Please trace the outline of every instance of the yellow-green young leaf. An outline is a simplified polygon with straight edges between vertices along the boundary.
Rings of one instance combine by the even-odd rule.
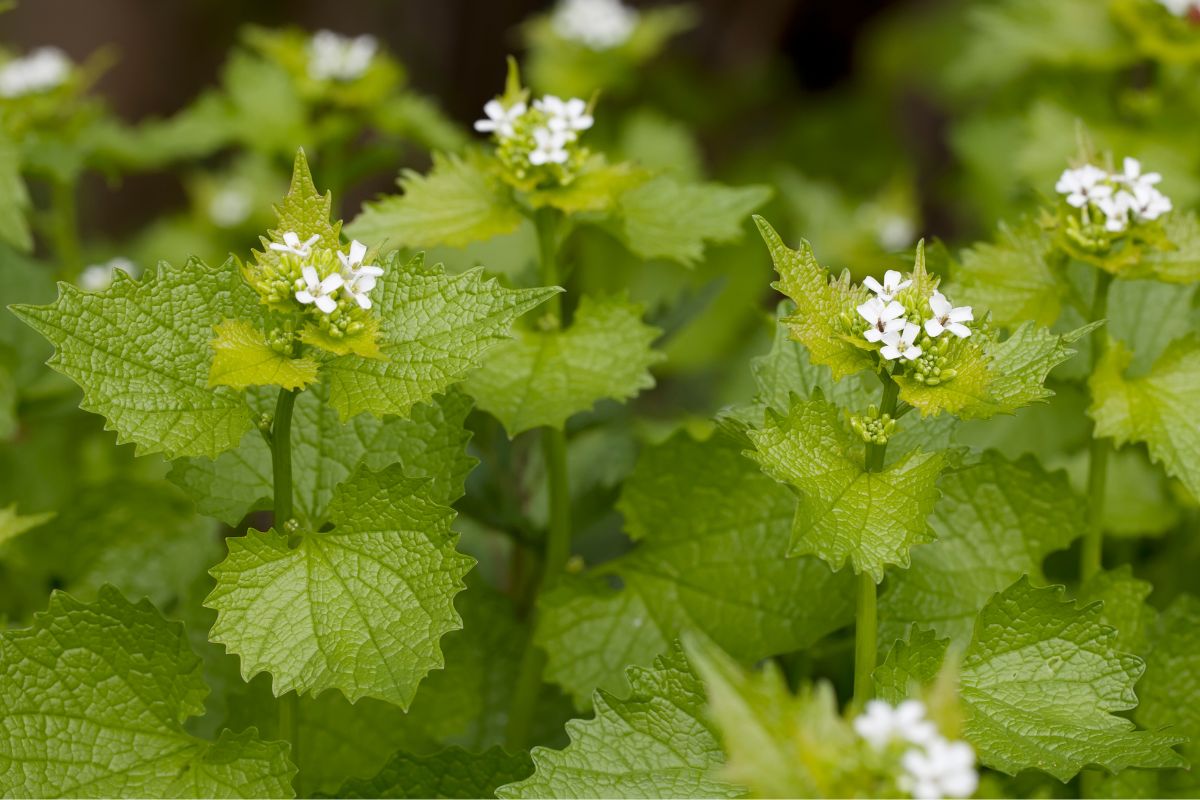
[[[0,243],[8,244],[20,251],[27,252],[32,249],[33,241],[26,218],[30,203],[29,195],[21,175],[19,148],[9,137],[0,133]]]
[[[244,679],[269,671],[276,696],[291,691],[315,694],[337,688],[352,702],[368,695],[407,708],[426,673],[444,666],[439,639],[462,624],[452,602],[474,560],[455,551],[457,536],[449,529],[454,512],[431,499],[431,482],[405,477],[399,464],[379,473],[360,468],[336,489],[328,514],[333,529],[321,532],[307,530],[291,536],[274,530],[226,539],[230,555],[211,571],[218,583],[204,604],[218,612],[209,637],[240,657]]]
[[[337,247],[340,240],[341,222],[330,222],[332,207],[332,193],[328,191],[322,195],[316,189],[304,151],[300,148],[295,155],[291,184],[282,204],[275,208],[278,219],[278,228],[270,233],[275,241],[282,241],[282,234],[294,231],[302,242],[315,235],[320,236],[320,242],[327,247]],[[264,246],[268,240],[263,239]]]
[[[641,322],[642,308],[624,299],[613,298],[597,300],[584,296],[570,327],[564,330],[522,330],[513,341],[502,343],[490,351],[483,365],[469,376],[465,385],[480,407],[500,420],[510,436],[540,426],[562,427],[570,416],[589,409],[603,398],[624,401],[655,385],[649,368],[665,356],[650,347],[661,331]]]
[[[944,461],[942,454],[914,450],[878,472],[866,472],[864,446],[842,426],[839,409],[822,401],[795,401],[786,417],[769,410],[763,427],[747,432],[755,450],[746,452],[770,476],[799,490],[800,494],[794,518],[789,556],[814,554],[839,571],[848,559],[856,573],[868,573],[878,584],[888,564],[908,567],[911,547],[933,540],[927,521],[939,494],[935,484]]]
[[[836,382],[854,373],[876,367],[872,352],[859,344],[860,337],[852,337],[845,334],[840,323],[843,318],[854,319],[857,315],[856,307],[867,299],[868,291],[852,283],[848,271],[834,279],[826,268],[818,264],[808,241],[802,241],[799,251],[789,248],[770,224],[756,215],[755,220],[771,254],[779,280],[771,285],[795,302],[795,312],[782,320],[793,338],[805,346],[813,363],[829,367]]]
[[[853,615],[853,583],[848,573],[834,573],[815,557],[785,558],[795,503],[792,492],[761,473],[733,441],[718,437],[701,443],[682,432],[666,442],[644,451],[623,489],[618,509],[625,518],[627,535],[637,543],[633,550],[579,577],[569,576],[540,600],[536,638],[548,655],[547,677],[567,689],[582,706],[594,689],[620,690],[625,666],[648,664],[687,628],[697,628],[737,657],[751,662],[778,653],[803,649],[849,622]],[[610,583],[616,576],[620,589]]]
[[[1096,436],[1112,437],[1118,445],[1128,442],[1145,442],[1153,459],[1163,464],[1169,474],[1179,479],[1194,497],[1200,497],[1200,411],[1200,338],[1194,336],[1172,342],[1147,373],[1137,378],[1126,378],[1124,373],[1132,358],[1131,352],[1120,343],[1111,341],[1089,381],[1093,400],[1088,412],[1096,424]]]
[[[347,781],[331,797],[343,798],[472,798],[493,797],[500,786],[518,781],[528,776],[532,770],[532,761],[524,751],[511,756],[497,746],[480,753],[472,753],[457,747],[451,747],[433,754],[420,756],[402,752],[398,753],[373,777]]]
[[[997,243],[981,243],[963,252],[953,274],[952,295],[959,304],[989,309],[993,322],[1012,329],[1029,320],[1040,326],[1051,326],[1059,319],[1064,298],[1069,290],[1062,270],[1050,263],[1056,253],[1052,237],[1034,223],[1027,223],[1016,228],[1000,225]]]
[[[365,204],[363,212],[347,226],[347,234],[355,238],[389,247],[422,249],[443,245],[458,247],[515,231],[522,221],[522,213],[501,181],[488,173],[477,155],[460,156],[435,154],[432,168],[427,176],[406,169],[399,182],[403,194],[385,197]]]
[[[653,668],[630,667],[627,672],[630,693],[622,699],[602,690],[595,692],[593,719],[571,720],[565,727],[571,743],[561,751],[536,746],[531,753],[535,767],[534,774],[526,780],[501,787],[495,794],[500,798],[603,797],[676,798],[687,797],[739,797],[745,791],[720,779],[715,773],[725,758],[705,712],[704,688],[676,643],[668,653],[656,659]]]
[[[293,358],[273,348],[267,341],[265,335],[245,320],[226,320],[214,327],[217,335],[212,342],[214,354],[209,376],[209,386],[226,386],[241,390],[251,386],[263,386],[272,385],[291,390],[300,389],[316,380],[318,364],[309,358]]]
[[[919,689],[933,683],[939,675],[950,643],[950,639],[939,639],[934,631],[922,629],[913,623],[906,638],[895,640],[883,663],[873,671],[876,696],[894,705],[916,694]]]
[[[620,194],[617,204],[615,226],[620,238],[635,255],[647,259],[669,259],[691,267],[702,258],[705,244],[729,242],[741,238],[745,217],[771,197],[771,189],[765,186],[729,187],[714,183],[684,183],[664,174]]]
[[[1148,249],[1138,264],[1138,274],[1165,282],[1187,284],[1200,281],[1200,222],[1194,212],[1168,214],[1162,224],[1165,235],[1173,247],[1165,250]]]
[[[383,359],[370,359],[355,355],[338,356],[322,365],[322,377],[330,392],[330,402],[344,421],[366,411],[376,416],[407,415],[414,404],[425,402],[464,378],[485,351],[508,338],[513,320],[561,290],[556,287],[510,290],[485,277],[481,267],[456,275],[447,275],[441,266],[426,266],[420,254],[402,266],[396,253],[384,262],[385,271],[373,296],[380,323],[378,340]]]
[[[625,192],[647,180],[648,172],[629,163],[608,164],[602,156],[597,155],[592,157],[570,184],[532,191],[528,196],[529,202],[535,207],[551,206],[569,214],[577,214],[587,212],[608,212]]]
[[[169,458],[191,455],[213,457],[235,446],[252,424],[248,409],[239,392],[227,387],[210,388],[208,380],[214,353],[210,345],[214,327],[226,319],[254,318],[259,307],[256,297],[231,262],[214,268],[194,259],[181,268],[164,263],[138,282],[117,269],[111,288],[92,294],[62,283],[55,303],[41,306],[14,306],[13,311],[57,346],[49,364],[78,383],[83,389],[82,408],[105,416],[108,428],[117,432],[119,442],[134,442],[139,454],[162,452]]]
[[[104,587],[95,603],[86,605],[59,591],[51,595],[47,611],[35,615],[32,628],[0,632],[0,775],[0,785],[9,797],[292,797],[291,779],[296,770],[288,760],[289,746],[283,742],[263,742],[253,728],[236,734],[225,729],[214,743],[187,733],[184,721],[204,713],[205,686],[200,659],[191,651],[181,624],[166,621],[147,600],[132,605],[112,587]]]
[[[378,341],[378,320],[373,316],[367,316],[363,321],[363,328],[354,333],[336,337],[312,322],[307,322],[299,332],[300,341],[307,345],[316,347],[336,355],[355,355],[368,359],[384,359]]]
[[[1185,739],[1175,734],[1136,730],[1133,722],[1115,714],[1137,706],[1134,685],[1146,667],[1141,659],[1114,649],[1115,630],[1101,623],[1101,606],[1095,603],[1081,608],[1063,598],[1063,587],[1035,588],[1024,577],[991,600],[980,613],[972,640],[964,653],[960,671],[960,695],[966,716],[964,735],[975,748],[982,763],[1011,775],[1035,767],[1065,782],[1086,766],[1096,764],[1114,772],[1130,767],[1161,768],[1183,766],[1185,762],[1171,747]]]

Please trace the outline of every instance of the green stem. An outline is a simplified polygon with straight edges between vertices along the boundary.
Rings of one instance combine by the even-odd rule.
[[[294,405],[298,392],[282,389],[278,396],[271,434],[272,452],[275,528],[282,533],[282,528],[293,516],[293,492],[291,446],[291,422]]]
[[[1103,537],[1103,522],[1107,476],[1107,469],[1111,445],[1109,439],[1095,438],[1094,424],[1089,449],[1089,461],[1087,483],[1088,511],[1087,516],[1087,527],[1081,550],[1080,574],[1082,580],[1086,581],[1098,573],[1102,567]],[[1104,270],[1098,270],[1090,317],[1092,321],[1103,320],[1107,315],[1107,302],[1112,275]],[[1101,327],[1091,333],[1091,346],[1090,373],[1094,372],[1107,346],[1107,332]]]
[[[82,252],[79,239],[76,188],[74,184],[64,180],[57,179],[52,182],[52,236],[55,253],[59,262],[60,275],[64,281],[74,282],[78,278],[83,266]]]

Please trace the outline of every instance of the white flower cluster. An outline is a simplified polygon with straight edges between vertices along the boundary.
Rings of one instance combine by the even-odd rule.
[[[978,775],[975,768],[975,755],[972,747],[964,741],[949,741],[942,736],[933,722],[927,719],[925,705],[918,700],[906,700],[894,707],[885,701],[873,700],[867,703],[865,711],[854,720],[854,730],[877,751],[884,751],[895,743],[905,748],[899,764],[903,770],[897,781],[898,787],[918,800],[937,800],[941,798],[969,798],[978,789]]]
[[[636,27],[639,13],[618,0],[562,0],[557,6],[552,18],[553,29],[562,38],[579,43],[594,50],[605,50],[620,46],[628,40]]]
[[[327,30],[320,30],[313,35],[309,41],[307,70],[309,77],[315,80],[327,80],[352,81],[362,76],[369,67],[378,47],[375,37],[368,35],[349,37]]]
[[[70,75],[72,63],[63,51],[54,47],[40,47],[24,57],[12,60],[0,67],[0,97],[13,98],[34,93],[47,91],[64,83]]]
[[[378,277],[382,276],[384,270],[376,265],[362,264],[368,248],[356,240],[351,242],[349,254],[337,250],[336,254],[341,264],[341,269],[322,278],[315,265],[307,264],[301,268],[301,277],[295,281],[295,299],[305,305],[314,305],[324,314],[332,314],[337,308],[337,293],[342,290],[362,309],[369,309],[373,305],[368,293],[375,288]],[[310,255],[312,246],[321,238],[318,234],[301,243],[297,232],[288,232],[283,235],[283,243],[272,242],[269,246],[272,250],[291,254],[305,260]]]
[[[1200,0],[1158,0],[1159,4],[1176,16],[1185,17],[1193,13],[1200,13]]]
[[[1104,215],[1105,229],[1112,233],[1121,233],[1133,222],[1151,221],[1172,210],[1172,202],[1156,188],[1162,177],[1159,173],[1142,173],[1140,161],[1128,157],[1124,159],[1122,172],[1110,172],[1090,164],[1074,169],[1065,169],[1055,186],[1056,191],[1064,196],[1068,205],[1082,210],[1085,224],[1089,221],[1089,210],[1093,209]]]
[[[88,291],[101,291],[110,287],[117,271],[121,271],[135,278],[140,273],[140,269],[128,258],[118,256],[111,259],[106,262],[89,265],[82,270],[78,278],[79,286]]]
[[[539,112],[544,122],[532,128],[533,146],[528,153],[528,163],[533,166],[566,163],[570,156],[567,145],[575,141],[580,133],[592,127],[595,118],[587,112],[587,104],[580,98],[564,100],[552,94],[533,101],[533,109]],[[519,135],[518,128],[530,109],[525,102],[519,101],[506,108],[499,100],[493,99],[484,106],[485,119],[477,120],[474,125],[476,131],[495,134],[502,141]]]
[[[900,272],[888,269],[881,283],[873,277],[868,277],[862,282],[876,295],[857,307],[857,313],[870,324],[863,334],[870,343],[883,343],[879,354],[886,360],[904,359],[912,362],[923,354],[923,348],[915,343],[922,326],[929,337],[935,339],[946,331],[960,338],[968,338],[972,332],[964,323],[974,321],[971,307],[956,307],[940,292],[935,291],[928,300],[931,316],[920,325],[906,319],[906,307],[895,299],[896,295],[911,285],[912,280],[903,280]]]

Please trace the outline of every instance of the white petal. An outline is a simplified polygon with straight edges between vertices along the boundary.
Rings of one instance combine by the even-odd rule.
[[[492,99],[486,103],[483,109],[488,118],[492,120],[498,121],[505,118],[505,110],[502,104],[496,99]]]
[[[901,272],[894,270],[886,270],[883,283],[885,287],[894,287],[899,283],[901,276]]]
[[[327,295],[316,298],[316,305],[318,309],[327,314],[332,313],[337,307],[336,301]]]
[[[518,118],[524,115],[527,110],[527,104],[523,101],[518,101],[508,109],[507,117],[510,121],[514,121]]]
[[[921,328],[917,325],[912,323],[906,323],[903,330],[901,337],[905,343],[910,345],[915,341],[915,337],[919,334]]]
[[[307,239],[302,246],[305,251],[309,250],[313,245],[321,239],[321,236],[318,234],[314,234]]]
[[[882,357],[888,360],[894,360],[900,357],[901,354],[897,346],[889,344],[880,349],[880,353]]]
[[[372,302],[365,292],[354,294],[354,298],[358,304],[363,310],[372,308]]]
[[[952,310],[952,304],[939,292],[934,292],[930,298],[929,305],[935,316],[942,318],[946,317]]]
[[[883,308],[882,302],[877,298],[872,298],[857,306],[856,310],[864,319],[873,325],[879,321]]]
[[[911,279],[900,282],[895,288],[895,292],[899,292],[909,287],[913,282]]]
[[[865,286],[877,295],[881,295],[885,294],[884,288],[873,276],[869,276],[863,279],[863,285]]]
[[[357,240],[353,240],[351,244],[349,256],[351,264],[360,264],[363,260],[367,251],[367,247]]]
[[[966,326],[956,322],[952,322],[944,327],[959,338],[968,338],[971,334],[971,330]]]
[[[948,315],[948,319],[953,322],[962,322],[973,321],[972,307],[958,307],[952,309]]]
[[[475,130],[479,132],[492,132],[497,130],[497,123],[494,121],[489,119],[487,120],[477,120],[474,124]]]
[[[905,312],[904,306],[898,302],[893,300],[888,303],[881,313],[881,318],[885,320],[891,320],[899,318],[903,316]]]
[[[320,278],[315,268],[311,265],[306,265],[302,267],[303,279],[310,290],[314,289],[320,285]]]
[[[293,231],[285,232],[282,237],[285,244],[290,248],[295,249],[299,249],[300,245],[300,241],[297,233]]]
[[[936,338],[946,329],[939,320],[935,318],[930,319],[925,321],[924,325],[926,333],[932,338]]]
[[[903,317],[885,321],[884,328],[885,333],[904,331],[907,322]]]
[[[904,351],[903,355],[905,359],[914,360],[918,358],[922,355],[923,351],[921,347],[913,345]]]
[[[312,304],[316,299],[311,293],[306,290],[300,290],[295,293],[296,299],[303,304]]]
[[[572,126],[577,130],[586,130],[591,128],[594,123],[594,117],[591,115],[582,115],[575,119]]]
[[[874,343],[880,341],[885,334],[874,327],[870,327],[865,330],[863,334],[867,341]]]
[[[546,151],[541,150],[535,150],[529,153],[529,162],[533,165],[538,166],[546,164],[548,160]]]
[[[320,289],[323,294],[328,294],[334,292],[344,284],[344,279],[340,273],[332,273],[323,280],[320,284]]]

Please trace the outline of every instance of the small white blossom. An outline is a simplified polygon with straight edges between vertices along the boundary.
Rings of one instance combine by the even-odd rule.
[[[1065,170],[1055,188],[1066,196],[1066,200],[1071,206],[1085,210],[1091,205],[1103,215],[1105,229],[1111,233],[1119,233],[1125,230],[1131,222],[1151,221],[1172,210],[1172,203],[1156,186],[1162,179],[1161,173],[1143,173],[1140,162],[1136,158],[1126,157],[1123,161],[1121,172],[1111,173],[1091,165]]]
[[[587,111],[587,104],[581,99],[575,97],[565,101],[555,95],[547,95],[534,102],[534,107],[547,115],[547,126],[553,131],[566,133],[569,140],[574,140],[579,132],[591,128],[594,123],[594,118]]]
[[[318,309],[326,314],[332,313],[337,307],[336,300],[332,297],[333,293],[343,286],[344,280],[341,274],[333,273],[322,280],[313,266],[305,265],[302,269],[302,279],[297,280],[295,298],[304,305],[315,304]]]
[[[0,67],[0,97],[11,98],[50,90],[64,83],[70,75],[71,61],[63,51],[55,47],[40,47],[24,57],[12,60]]]
[[[885,301],[890,301],[901,291],[912,284],[912,280],[901,280],[902,274],[895,270],[887,270],[882,285],[873,276],[869,276],[863,280],[863,284],[876,294],[879,298]]]
[[[493,99],[486,103],[484,107],[484,112],[487,118],[479,120],[474,123],[475,130],[481,132],[494,132],[501,138],[508,138],[513,136],[515,131],[514,126],[517,120],[527,112],[526,102],[518,101],[506,109],[499,100]]]
[[[864,337],[872,343],[880,341],[886,333],[902,330],[905,324],[904,315],[905,310],[903,305],[895,301],[886,302],[880,297],[874,297],[857,306],[857,311],[871,326],[864,331]]]
[[[108,288],[113,282],[117,270],[121,271],[135,278],[139,272],[138,267],[129,259],[122,257],[115,257],[106,262],[89,265],[82,270],[78,278],[79,286],[88,291],[101,291]]]
[[[954,307],[946,297],[936,290],[929,299],[929,305],[934,317],[925,321],[924,326],[926,332],[931,338],[935,338],[947,330],[959,338],[968,338],[971,334],[971,330],[962,323],[973,321],[972,307]]]
[[[283,234],[283,243],[273,242],[269,243],[269,248],[276,251],[291,253],[299,257],[304,258],[308,256],[312,246],[321,238],[319,234],[315,234],[302,243],[297,233],[292,230]]]
[[[308,60],[307,69],[309,77],[315,80],[328,80],[351,81],[361,77],[368,69],[377,49],[377,41],[374,36],[364,35],[353,37],[344,36],[329,30],[321,30],[314,34],[308,43]]]
[[[1115,181],[1126,185],[1133,189],[1143,186],[1154,186],[1162,180],[1161,174],[1155,172],[1142,174],[1140,161],[1129,156],[1123,159],[1123,172],[1112,176]]]
[[[552,18],[552,27],[561,38],[577,42],[595,50],[605,50],[619,46],[628,40],[637,24],[638,14],[636,10],[626,6],[618,0],[563,0],[558,5]]]
[[[884,333],[881,340],[885,345],[879,351],[881,356],[889,361],[901,358],[911,361],[922,355],[923,349],[915,344],[915,339],[920,331],[920,327],[912,323],[905,323],[903,330],[899,332],[895,331]]]
[[[539,127],[533,131],[536,147],[529,154],[529,161],[534,167],[550,163],[565,163],[570,157],[565,147],[569,140],[567,134],[562,131],[554,131],[544,127]]]
[[[866,704],[864,712],[854,719],[854,730],[875,749],[882,750],[895,740],[921,745],[939,738],[936,726],[925,718],[925,705],[917,700],[907,700],[894,707],[883,700],[872,700]]]
[[[377,278],[383,275],[383,269],[376,265],[366,265],[362,263],[367,251],[366,246],[356,240],[351,243],[349,255],[338,251],[338,257],[342,264],[343,285],[346,291],[362,309],[369,309],[373,305],[367,293],[375,289]]]
[[[978,789],[978,776],[975,766],[975,753],[968,743],[961,741],[950,742],[939,736],[920,748],[913,748],[903,755],[902,763],[905,773],[900,782],[900,787],[919,800],[939,800],[943,798],[968,798]]]
[[[912,220],[902,214],[887,214],[876,223],[876,235],[879,243],[886,251],[899,250],[909,247],[913,242],[916,236],[916,228]]]
[[[232,186],[226,186],[214,193],[208,204],[208,213],[213,223],[222,228],[233,228],[244,222],[249,216],[253,207],[252,199],[249,193],[239,188]]]
[[[1081,168],[1064,170],[1055,187],[1056,191],[1066,196],[1067,203],[1076,208],[1082,208],[1090,202],[1095,202],[1113,195],[1113,188],[1105,182],[1111,177],[1107,172],[1088,163]]]

